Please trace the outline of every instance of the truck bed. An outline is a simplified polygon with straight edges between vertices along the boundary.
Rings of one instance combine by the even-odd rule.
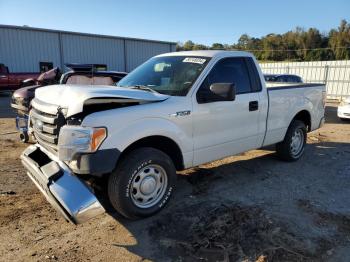
[[[325,85],[321,84],[307,83],[302,83],[300,84],[293,84],[281,85],[267,86],[268,95],[269,99],[266,135],[264,142],[264,146],[273,144],[282,141],[290,123],[296,114],[302,110],[308,111],[311,115],[311,126],[309,127],[309,131],[315,130],[319,127],[324,115],[323,97],[325,90]]]
[[[267,81],[266,86],[268,91],[271,91],[285,89],[303,88],[313,87],[322,85],[323,84],[313,83],[276,83],[268,83]]]

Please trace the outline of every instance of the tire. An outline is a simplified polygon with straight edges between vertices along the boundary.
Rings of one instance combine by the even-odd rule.
[[[113,207],[122,215],[130,219],[137,219],[150,216],[160,211],[168,202],[175,188],[176,175],[176,171],[173,163],[169,156],[161,151],[150,147],[144,147],[132,151],[122,158],[116,169],[111,174],[108,181],[108,193],[109,199]]]
[[[297,120],[293,120],[288,129],[284,139],[282,142],[276,144],[276,148],[277,154],[282,160],[287,161],[295,161],[299,159],[303,155],[306,143],[307,136],[307,132],[305,124],[301,121]],[[294,139],[294,144],[293,142]]]
[[[24,133],[20,133],[20,138],[21,142],[26,143],[29,141],[29,136],[27,132],[22,132]]]

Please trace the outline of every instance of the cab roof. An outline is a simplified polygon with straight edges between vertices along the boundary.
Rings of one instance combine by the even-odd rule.
[[[217,50],[197,50],[193,51],[183,51],[167,53],[162,54],[157,56],[157,57],[166,56],[190,56],[209,57],[222,57],[235,56],[254,57],[251,53],[243,51],[235,51]]]

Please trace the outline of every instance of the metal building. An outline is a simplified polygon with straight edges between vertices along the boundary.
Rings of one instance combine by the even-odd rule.
[[[133,69],[152,56],[163,53],[176,51],[176,43],[171,42],[130,38],[104,35],[71,32],[38,28],[4,25],[0,25],[0,62],[8,66],[11,72],[39,72],[41,67],[53,67],[57,66],[64,69],[64,63],[89,63],[106,65],[108,70],[123,71],[129,72]]]

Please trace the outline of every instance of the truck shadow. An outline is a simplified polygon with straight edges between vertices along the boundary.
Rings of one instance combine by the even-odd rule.
[[[128,221],[116,213],[106,204],[107,213],[124,226],[137,241],[136,245],[126,246],[113,242],[112,246],[123,247],[140,257],[158,261],[171,260],[182,258],[186,261],[193,261],[192,255],[183,247],[184,243],[191,244],[189,241],[198,230],[198,222],[209,214],[213,214],[220,206],[233,207],[237,205],[258,208],[280,222],[286,220],[287,224],[295,225],[287,230],[293,231],[303,229],[299,234],[311,234],[310,241],[320,241],[311,233],[310,225],[304,214],[296,207],[299,199],[317,200],[321,207],[336,209],[337,205],[329,200],[330,196],[343,206],[350,208],[350,202],[348,198],[350,182],[344,181],[344,177],[350,177],[350,143],[323,142],[308,144],[305,154],[299,161],[290,163],[279,161],[272,150],[254,151],[252,159],[251,152],[237,157],[232,157],[197,168],[187,170],[178,176],[177,190],[167,207],[158,214],[152,217],[136,221]],[[255,223],[259,224],[259,216]],[[235,225],[240,229],[243,225]],[[337,191],[333,192],[336,186]],[[254,157],[255,152],[258,156]]]

